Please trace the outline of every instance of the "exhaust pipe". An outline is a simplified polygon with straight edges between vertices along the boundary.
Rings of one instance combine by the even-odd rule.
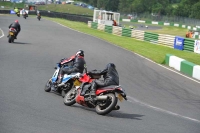
[[[96,99],[99,100],[107,100],[108,96],[102,95],[104,96],[96,96]]]

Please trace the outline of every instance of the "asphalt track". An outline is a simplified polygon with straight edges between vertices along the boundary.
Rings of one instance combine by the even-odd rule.
[[[2,29],[5,35],[0,38],[0,133],[123,133],[200,133],[200,84],[157,65],[133,53],[106,42],[100,39],[72,30],[50,21],[42,19],[40,22],[34,17],[25,19],[14,16],[0,16],[0,29]],[[63,57],[68,57],[75,53],[79,49],[85,50],[85,58],[88,66],[88,70],[95,69],[103,69],[107,63],[112,62],[116,64],[120,77],[120,83],[126,90],[129,100],[118,103],[122,108],[118,111],[114,111],[105,116],[97,115],[94,109],[85,108],[76,104],[70,107],[65,106],[61,97],[52,93],[45,92],[43,88],[47,80],[52,76],[55,64]],[[16,19],[18,19],[21,25],[22,29],[15,43],[9,44],[6,36],[8,31],[8,25]]]

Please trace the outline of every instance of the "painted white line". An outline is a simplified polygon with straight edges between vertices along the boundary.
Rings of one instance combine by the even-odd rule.
[[[154,109],[154,110],[166,113],[172,115],[183,118],[189,120],[200,123],[200,120],[199,120],[192,118],[188,117],[175,113],[174,113],[170,111],[165,110],[154,106],[152,106],[146,103],[140,101],[132,97],[128,96],[127,97],[128,99],[132,99],[131,100],[127,100],[132,103],[133,102],[134,102],[147,107],[150,108]]]
[[[0,29],[2,33],[2,36],[0,36],[1,39],[4,35],[4,33],[2,29]]]

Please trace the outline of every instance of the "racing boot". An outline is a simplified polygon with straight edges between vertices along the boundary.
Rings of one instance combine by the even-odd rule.
[[[57,80],[58,87],[60,87],[64,85],[66,84],[62,83],[62,77],[64,76],[60,75],[58,81]]]
[[[92,83],[92,84],[90,93],[91,97],[93,100],[94,102],[96,99],[96,88],[97,86],[95,82]]]

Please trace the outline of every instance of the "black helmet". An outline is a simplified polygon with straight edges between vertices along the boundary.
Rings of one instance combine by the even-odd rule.
[[[107,67],[107,69],[111,67],[115,69],[116,69],[116,67],[114,63],[108,63],[106,67]]]
[[[78,56],[84,56],[84,51],[83,50],[79,50],[78,52],[77,50],[76,56],[80,55]]]

